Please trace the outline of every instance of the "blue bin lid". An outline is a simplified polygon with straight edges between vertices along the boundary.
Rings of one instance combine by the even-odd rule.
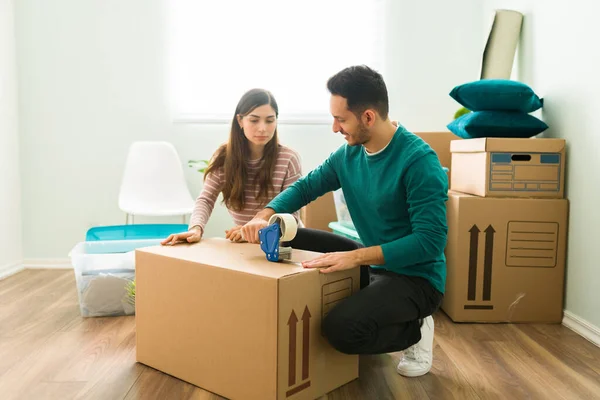
[[[184,232],[188,230],[188,224],[134,224],[130,225],[118,225],[94,227],[89,229],[86,234],[86,241],[99,241],[122,240],[162,239],[168,237],[170,234]]]

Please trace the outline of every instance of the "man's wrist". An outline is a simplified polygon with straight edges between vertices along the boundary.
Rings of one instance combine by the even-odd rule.
[[[356,262],[360,265],[380,265],[385,263],[383,252],[381,246],[373,246],[365,248],[358,249],[353,251],[355,258]]]
[[[271,216],[275,214],[275,212],[273,209],[269,208],[266,208],[256,214],[255,219],[261,219],[265,221],[266,222],[268,222],[271,217]]]

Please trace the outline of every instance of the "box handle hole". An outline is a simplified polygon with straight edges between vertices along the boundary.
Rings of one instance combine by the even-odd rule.
[[[530,161],[531,159],[531,155],[527,154],[513,154],[511,158],[513,162],[514,161]]]

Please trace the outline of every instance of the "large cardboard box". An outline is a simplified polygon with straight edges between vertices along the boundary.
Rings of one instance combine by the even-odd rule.
[[[487,197],[564,198],[565,146],[565,139],[536,138],[532,139],[492,138],[479,138],[451,142],[452,163],[451,178],[451,190]]]
[[[358,357],[342,354],[331,347],[321,334],[321,320],[338,302],[359,290],[359,269],[327,274],[301,267],[300,261],[313,258],[319,254],[293,249],[292,262],[276,263],[266,261],[264,254],[257,245],[231,243],[224,239],[207,239],[198,244],[147,248],[136,251],[136,307],[137,361],[207,390],[231,399],[314,399],[358,377]]]
[[[568,208],[568,199],[556,199],[484,198],[450,191],[447,206],[447,212],[449,235],[446,249],[447,267],[447,277],[446,292],[442,307],[452,320],[458,322],[534,322],[557,323],[562,321]]]
[[[334,202],[333,193],[329,192],[310,203],[301,209],[300,217],[306,229],[307,228],[317,229],[331,232],[332,231],[329,227],[329,224],[337,220],[337,216]]]

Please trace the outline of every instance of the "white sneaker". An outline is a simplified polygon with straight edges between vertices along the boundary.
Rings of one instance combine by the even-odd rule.
[[[418,343],[404,350],[397,368],[398,373],[406,377],[418,377],[424,375],[431,370],[433,357],[432,355],[434,332],[434,322],[432,316],[428,316],[423,321],[421,328],[421,332],[422,338]]]

